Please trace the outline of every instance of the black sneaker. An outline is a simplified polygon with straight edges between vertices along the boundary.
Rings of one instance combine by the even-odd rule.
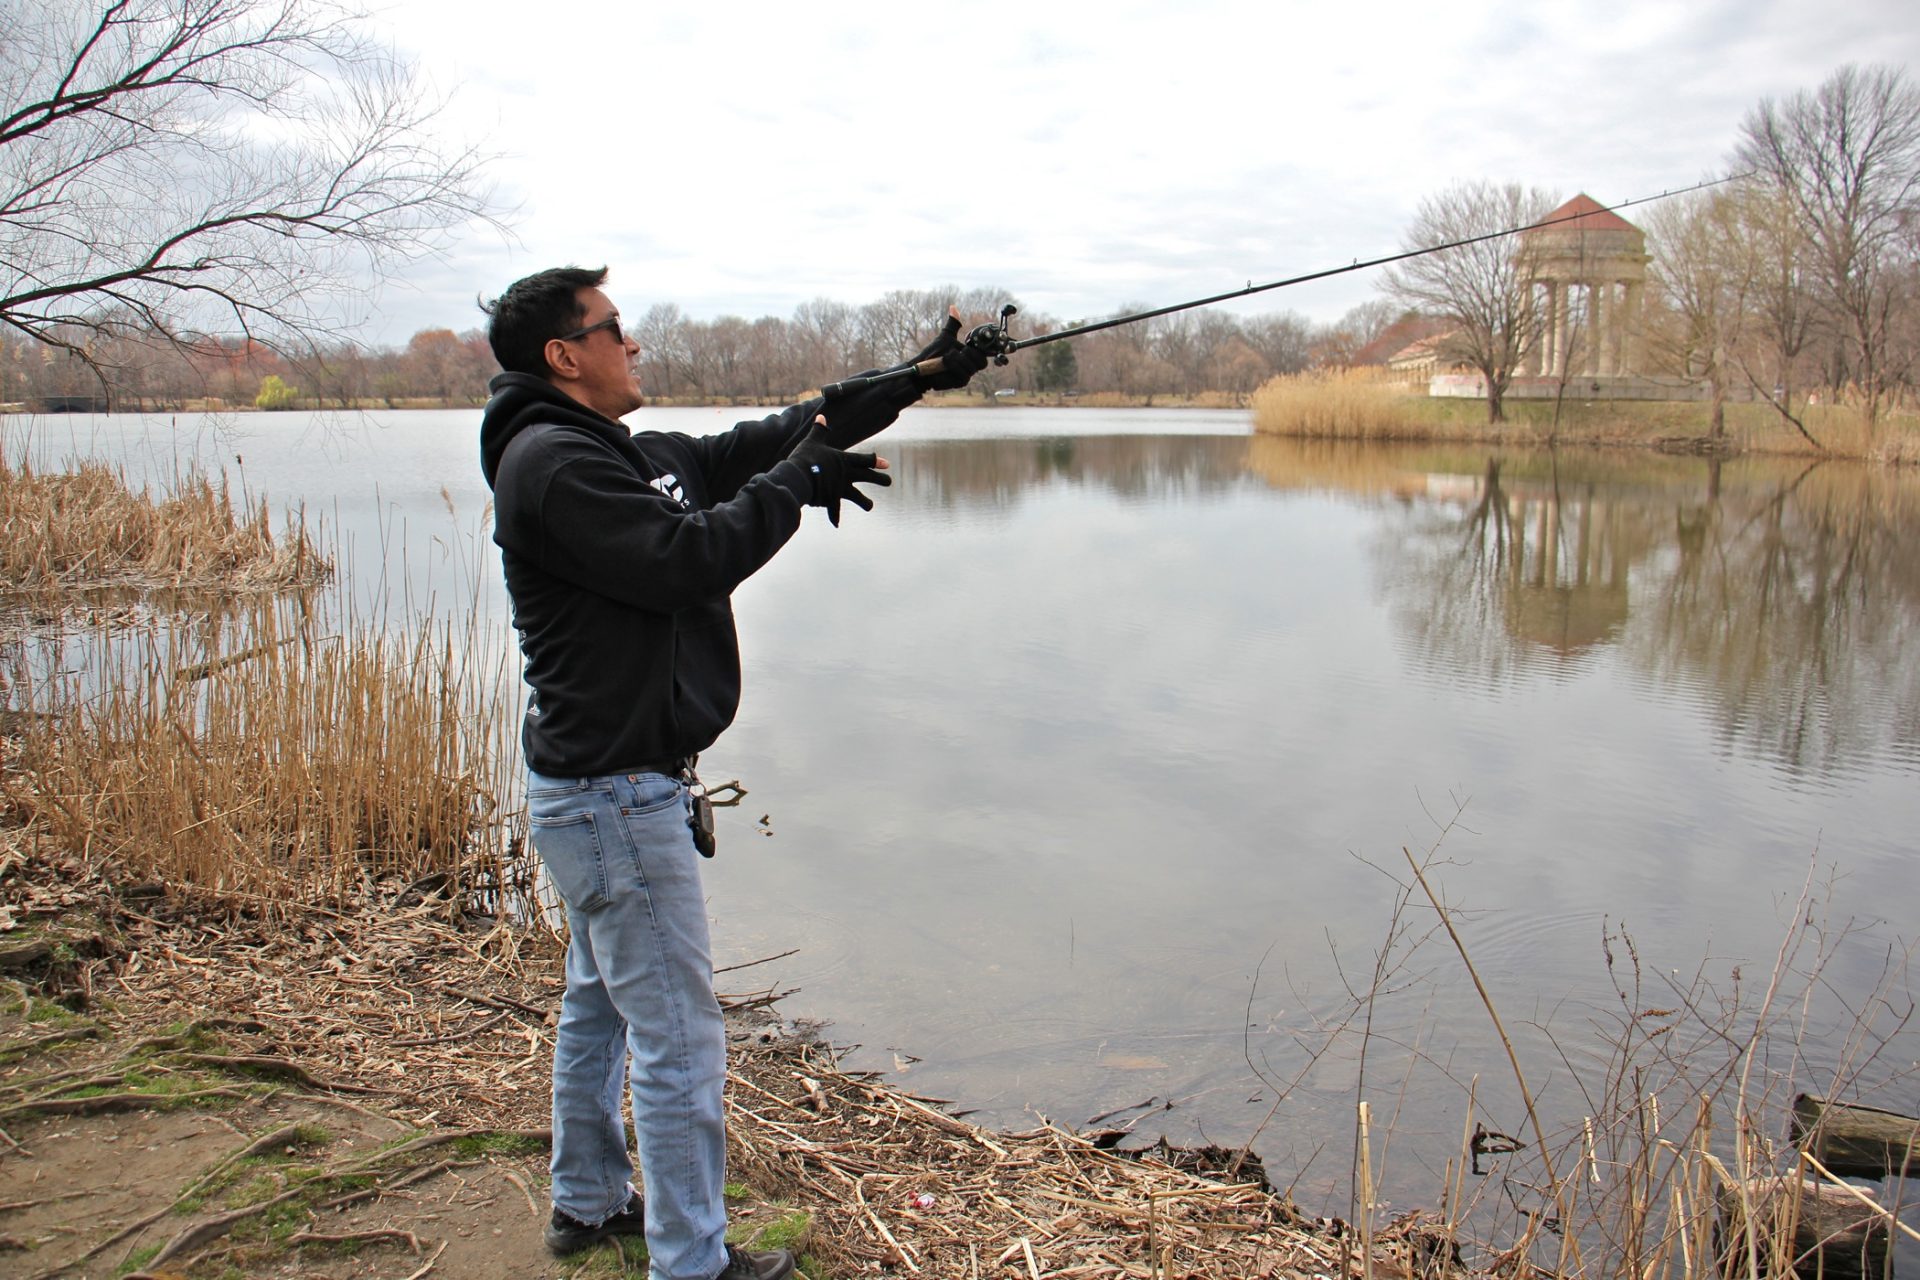
[[[783,1249],[763,1252],[749,1252],[728,1244],[727,1248],[727,1265],[715,1276],[713,1280],[785,1280],[795,1274],[795,1259],[791,1252]]]
[[[554,1207],[544,1234],[545,1243],[552,1253],[563,1256],[577,1252],[591,1245],[614,1236],[644,1236],[644,1206],[641,1198],[636,1192],[622,1210],[597,1226],[590,1226]]]

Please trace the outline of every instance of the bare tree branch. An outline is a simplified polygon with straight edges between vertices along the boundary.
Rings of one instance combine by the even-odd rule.
[[[1493,238],[1407,260],[1387,270],[1386,286],[1404,305],[1452,320],[1456,327],[1441,345],[1442,354],[1476,369],[1486,383],[1490,423],[1503,421],[1502,400],[1513,375],[1539,338],[1539,320],[1534,283],[1525,265],[1524,248],[1505,238]],[[1513,184],[1462,183],[1422,201],[1405,239],[1410,250],[1495,233],[1503,229],[1539,222],[1555,202],[1547,193]]]
[[[462,225],[494,221],[479,150],[442,142],[435,134],[442,103],[424,91],[409,64],[368,37],[359,14],[319,0],[0,0],[0,321],[1,326],[85,358],[96,340],[136,325],[165,339],[235,327],[253,341],[286,352],[309,352],[345,331],[364,307],[369,284],[418,257],[440,251]]]
[[[1737,162],[1760,173],[1789,207],[1812,254],[1814,281],[1847,337],[1853,382],[1862,396],[1869,426],[1878,418],[1889,395],[1909,372],[1914,355],[1910,344],[1896,342],[1899,325],[1910,309],[1915,264],[1911,228],[1920,215],[1920,90],[1899,67],[1849,65],[1832,74],[1815,92],[1762,101],[1744,120]]]

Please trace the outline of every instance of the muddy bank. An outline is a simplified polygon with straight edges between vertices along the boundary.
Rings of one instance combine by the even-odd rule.
[[[459,913],[448,899],[402,885],[369,886],[348,910],[278,909],[180,895],[158,885],[117,885],[76,858],[35,848],[16,833],[0,850],[0,955],[6,992],[0,1020],[0,1271],[19,1276],[565,1276],[645,1271],[610,1248],[558,1263],[542,1247],[551,1027],[563,983],[555,938]],[[1104,1148],[1113,1135],[1083,1135],[1048,1124],[1013,1133],[979,1129],[929,1101],[839,1068],[833,1048],[768,1014],[775,991],[742,991],[726,998],[734,1008],[729,1096],[736,1227],[747,1236],[799,1244],[814,1280],[861,1275],[1265,1277],[1337,1274],[1357,1262],[1339,1224],[1304,1218],[1232,1152],[1128,1154]],[[1414,1219],[1384,1237],[1382,1263],[1435,1249]]]

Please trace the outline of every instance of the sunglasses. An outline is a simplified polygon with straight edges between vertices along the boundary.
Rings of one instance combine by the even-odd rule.
[[[558,336],[558,341],[570,341],[582,339],[602,329],[611,330],[616,342],[624,346],[625,338],[621,325],[619,315],[616,313],[599,322],[570,333]]]

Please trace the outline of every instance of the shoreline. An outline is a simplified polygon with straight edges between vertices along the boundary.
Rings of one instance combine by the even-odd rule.
[[[110,881],[103,868],[29,843],[15,827],[0,842],[0,904],[19,925],[0,949],[0,968],[23,999],[0,1016],[0,1084],[23,1099],[0,1112],[10,1184],[60,1191],[85,1176],[83,1154],[194,1105],[291,1132],[289,1115],[408,1151],[453,1144],[491,1152],[501,1177],[524,1193],[527,1214],[491,1231],[522,1274],[573,1275],[539,1250],[551,1044],[562,955],[551,934],[459,913],[456,902],[419,886],[374,886],[348,911],[261,904]],[[1349,1265],[1353,1240],[1333,1221],[1308,1218],[1268,1185],[1256,1159],[1219,1149],[1119,1152],[1114,1134],[1083,1135],[1047,1122],[1020,1133],[980,1128],[870,1073],[842,1071],[832,1045],[771,1015],[772,990],[729,996],[729,1172],[736,1225],[803,1216],[811,1280],[837,1280],[882,1269],[950,1276],[1007,1264],[1102,1278],[1176,1273],[1198,1279],[1334,1272]],[[147,1069],[197,1066],[186,1090],[175,1089],[35,1113],[52,1092],[20,1084],[64,1063],[89,1072],[138,1059]],[[186,1265],[222,1254],[246,1276],[275,1274],[296,1242],[240,1234],[245,1209],[166,1258]],[[377,1226],[345,1224],[426,1247],[448,1228],[411,1217],[397,1184]],[[310,1240],[342,1238],[341,1208],[293,1197],[300,1231]],[[182,1231],[170,1218],[115,1237],[118,1245],[164,1252]],[[1434,1222],[1416,1213],[1378,1235],[1383,1260],[1415,1236],[1436,1236]],[[114,1214],[80,1214],[95,1236],[126,1225]],[[0,1249],[25,1238],[0,1216]],[[178,1198],[158,1189],[140,1203],[163,1209]],[[77,1259],[38,1273],[49,1280],[79,1267]],[[363,1275],[302,1265],[302,1275]],[[404,1174],[437,1183],[451,1170]]]
[[[961,393],[935,393],[913,407],[937,410],[1041,409],[1115,411],[1227,411],[1248,413],[1252,436],[1320,444],[1449,445],[1521,449],[1638,449],[1661,454],[1727,459],[1744,455],[1856,461],[1895,468],[1920,464],[1920,426],[1911,410],[1892,412],[1869,432],[1851,410],[1822,405],[1806,411],[1805,422],[1815,430],[1819,448],[1763,404],[1729,403],[1725,432],[1713,435],[1706,406],[1697,402],[1578,401],[1556,406],[1550,401],[1510,400],[1505,423],[1488,424],[1483,401],[1399,396],[1385,412],[1342,413],[1334,423],[1289,420],[1278,426],[1258,394],[1204,393],[1196,396],[1023,394],[990,398]],[[298,403],[286,409],[305,413],[478,412],[483,402],[408,399],[396,403],[363,401],[346,404]],[[647,407],[777,410],[795,401],[783,398],[656,397]],[[155,416],[166,414],[270,415],[280,411],[214,401],[191,401],[162,407],[116,410],[115,414]],[[20,412],[22,405],[0,405],[0,428],[9,416],[45,422],[86,415]]]

